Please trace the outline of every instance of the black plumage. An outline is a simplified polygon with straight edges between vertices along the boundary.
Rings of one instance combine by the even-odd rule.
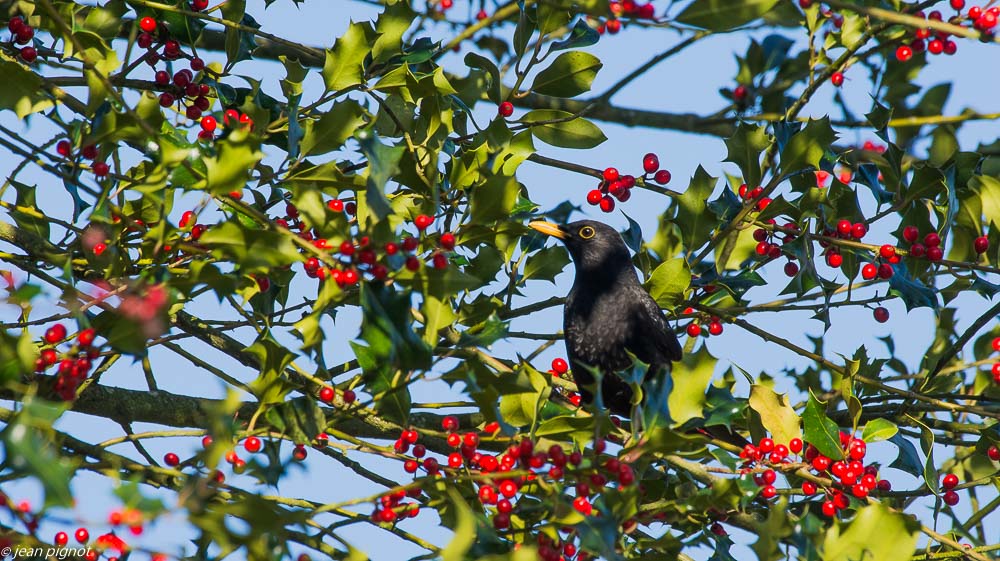
[[[615,373],[631,368],[633,362],[630,353],[649,366],[646,377],[669,373],[671,362],[682,359],[682,349],[660,308],[640,283],[628,249],[619,233],[607,225],[589,219],[562,225],[534,221],[528,225],[541,232],[559,239],[565,244],[574,262],[576,271],[575,281],[564,306],[564,334],[569,362],[584,403],[592,403],[594,397],[587,387],[593,385],[594,378],[587,367],[592,367],[602,373],[601,393],[604,405],[613,413],[625,416],[631,415],[633,392],[629,385]]]

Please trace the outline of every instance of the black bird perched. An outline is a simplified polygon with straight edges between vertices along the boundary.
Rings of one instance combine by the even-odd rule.
[[[593,385],[594,378],[587,366],[602,372],[601,392],[604,405],[613,413],[624,416],[631,416],[633,390],[616,372],[628,369],[633,363],[630,353],[649,366],[647,376],[668,373],[671,363],[682,359],[682,349],[660,308],[639,282],[629,251],[620,234],[608,225],[589,219],[562,225],[538,221],[528,223],[531,228],[559,239],[565,244],[575,264],[576,278],[564,306],[564,334],[568,357],[575,381],[580,389],[582,401],[592,403],[594,397],[587,387]]]

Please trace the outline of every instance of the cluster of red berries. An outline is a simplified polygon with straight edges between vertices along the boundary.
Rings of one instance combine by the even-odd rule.
[[[37,49],[33,46],[27,44],[33,41],[35,31],[21,16],[15,16],[8,21],[7,27],[11,34],[10,42],[15,45],[26,45],[17,49],[19,57],[26,63],[31,64],[37,59],[38,53]]]
[[[644,3],[640,3],[633,0],[613,0],[608,4],[612,15],[610,19],[604,20],[596,18],[588,18],[587,23],[600,34],[608,33],[613,35],[619,33],[622,28],[622,22],[620,18],[627,18],[655,20],[655,8],[651,2]]]
[[[545,477],[552,481],[564,481],[574,486],[575,494],[572,503],[574,509],[587,517],[595,512],[590,499],[613,480],[622,488],[635,483],[635,475],[631,467],[615,458],[609,458],[602,463],[587,461],[581,451],[566,453],[560,445],[554,444],[545,451],[536,450],[534,442],[527,437],[511,445],[502,453],[497,455],[479,451],[480,434],[472,431],[459,433],[459,419],[453,415],[442,418],[442,429],[447,433],[446,442],[456,450],[448,455],[445,466],[433,457],[427,457],[427,449],[419,443],[419,433],[412,429],[403,430],[393,446],[397,454],[410,456],[404,460],[404,471],[414,475],[421,469],[429,476],[434,477],[464,469],[474,475],[491,475],[486,478],[477,478],[474,483],[479,501],[490,513],[495,528],[502,531],[511,527],[511,515],[516,509],[518,499],[529,485],[540,477]],[[392,523],[404,512],[409,516],[415,516],[415,505],[399,505],[405,494],[398,490],[381,498],[373,515],[373,521]],[[485,425],[482,434],[492,437],[500,432],[500,423],[492,422]],[[595,456],[600,456],[605,449],[604,440],[597,440],[594,445]],[[564,359],[555,359],[553,371],[566,371]],[[521,469],[529,473],[510,477],[504,474]],[[409,492],[411,497],[419,496],[419,490]]]
[[[92,161],[91,169],[95,176],[100,178],[107,176],[110,170],[109,165],[103,161],[97,161],[99,154],[98,147],[92,144],[87,144],[82,147],[79,154],[85,159]],[[56,145],[56,150],[59,155],[65,158],[70,158],[73,154],[73,148],[72,143],[68,140],[61,140]]]
[[[70,349],[63,353],[61,361],[56,346],[67,339],[67,329],[63,324],[58,323],[47,329],[43,337],[44,345],[52,345],[42,350],[35,362],[35,371],[40,373],[46,371],[49,367],[58,363],[56,380],[53,388],[57,395],[65,401],[70,401],[76,398],[76,390],[82,382],[86,380],[93,365],[92,360],[98,356],[99,349],[94,346],[94,342],[96,334],[93,328],[82,329],[78,334],[76,342]]]
[[[739,197],[743,200],[743,204],[746,205],[753,204],[757,211],[763,211],[772,201],[772,199],[766,197],[762,197],[763,191],[763,187],[759,186],[750,189],[746,184],[741,184],[737,190]]]
[[[587,200],[589,204],[600,207],[602,211],[609,213],[615,209],[615,198],[622,203],[630,199],[632,189],[636,184],[636,178],[632,175],[620,175],[618,168],[608,167],[602,172],[602,179],[597,189],[590,190],[587,195]],[[642,176],[643,180],[651,180],[661,185],[669,183],[672,177],[670,172],[665,169],[661,169],[658,157],[652,153],[647,153],[643,158],[643,168],[644,172]]]
[[[991,372],[994,383],[1000,384],[1000,360],[992,365]],[[992,340],[992,347],[995,352],[1000,352],[1000,337],[997,337]]]
[[[922,28],[915,31],[909,43],[901,45],[896,49],[895,56],[901,62],[905,62],[911,59],[914,54],[926,51],[933,55],[945,54],[952,55],[957,52],[957,45],[949,33],[941,31],[932,32],[930,28]],[[965,0],[951,0],[950,5],[958,13],[949,19],[948,23],[961,27],[966,22],[971,22],[971,27],[983,33],[986,40],[991,40],[1000,15],[1000,7],[994,6],[985,9],[979,6],[972,6],[964,17],[960,12],[965,6]],[[943,22],[943,14],[936,10],[926,15],[922,10],[915,15],[931,21]]]
[[[876,254],[876,262],[872,263],[866,263],[861,270],[861,275],[864,280],[872,280],[877,277],[883,280],[888,280],[895,274],[892,265],[900,262],[900,257],[896,252],[896,248],[888,243],[881,246]],[[843,219],[837,228],[839,232],[841,224],[849,222]]]
[[[329,386],[323,386],[318,393],[320,400],[329,405],[333,404],[336,394],[336,390]],[[357,398],[356,393],[350,389],[346,389],[341,392],[341,398],[345,406],[349,406],[355,402]]]
[[[850,496],[863,501],[873,491],[887,492],[891,490],[890,481],[878,479],[878,468],[874,465],[865,466],[863,460],[867,453],[867,446],[864,440],[852,437],[841,431],[840,439],[844,459],[834,460],[822,454],[811,444],[804,444],[800,438],[793,438],[787,445],[775,442],[769,438],[762,439],[757,445],[747,444],[739,455],[744,460],[743,469],[748,471],[756,467],[763,469],[753,475],[754,480],[761,489],[760,494],[763,499],[770,499],[777,495],[776,481],[777,474],[773,467],[785,470],[793,464],[789,457],[804,452],[802,459],[818,476],[832,480],[831,484],[822,484],[822,490],[816,482],[809,480],[802,482],[801,493],[810,497],[821,491],[825,498],[821,505],[821,512],[830,518],[850,505]]]
[[[723,326],[719,317],[713,316],[707,317],[707,328],[703,329],[702,324],[706,318],[696,317],[686,328],[686,333],[691,337],[697,337],[702,335],[709,336],[717,336],[722,334],[723,330]],[[684,310],[685,316],[697,313],[693,308],[689,307]]]
[[[766,259],[776,259],[782,255],[781,245],[791,242],[797,238],[798,225],[792,222],[788,222],[780,229],[769,230],[764,228],[756,228],[753,233],[754,240],[758,242],[755,248],[755,253],[759,256]],[[790,277],[795,276],[799,270],[799,265],[789,256],[789,262],[785,264],[784,271]],[[768,219],[764,223],[774,226],[777,222],[773,219]]]
[[[159,104],[163,107],[170,107],[179,101],[184,108],[184,114],[191,120],[199,120],[204,112],[209,110],[211,106],[209,95],[212,89],[206,84],[198,84],[196,73],[205,70],[206,65],[203,59],[183,52],[178,41],[170,37],[166,29],[155,18],[147,16],[139,19],[138,24],[141,31],[137,38],[136,44],[147,51],[144,56],[145,62],[154,68],[161,60],[172,61],[185,57],[189,59],[189,68],[179,70],[172,75],[166,70],[157,70],[154,75],[154,82],[163,90],[159,97]]]
[[[84,546],[91,545],[81,557],[86,561],[96,561],[100,558],[102,553],[113,550],[120,556],[129,551],[130,547],[128,543],[116,534],[113,530],[98,536],[92,543],[90,531],[85,527],[79,527],[73,533],[73,537],[77,543]],[[123,526],[128,528],[129,533],[135,536],[143,535],[144,527],[144,516],[142,512],[132,507],[119,510],[113,510],[108,517],[108,524],[113,527]],[[14,505],[10,505],[11,509],[19,519],[29,515],[27,526],[33,534],[37,529],[37,519],[31,514],[31,506],[26,500]],[[53,544],[61,548],[68,546],[70,535],[66,532],[60,531],[53,536]],[[161,553],[155,553],[150,556],[150,561],[167,561],[167,556]],[[7,506],[8,500],[6,494],[0,493],[0,506]],[[107,561],[117,561],[120,557],[114,556],[109,556]]]
[[[847,220],[840,220],[835,229],[825,229],[823,235],[827,237],[833,237],[848,240],[852,239],[860,241],[867,233],[867,226],[861,222],[852,223]],[[825,240],[820,240],[819,243],[824,250],[826,264],[832,268],[838,268],[842,266],[843,260],[839,247]]]
[[[556,377],[560,377],[566,374],[569,370],[569,366],[566,360],[562,358],[556,358],[552,360],[548,373]],[[572,392],[566,397],[573,405],[579,407],[583,401],[580,393]],[[556,390],[561,392],[561,387]]]
[[[918,258],[925,257],[932,262],[939,262],[943,257],[942,240],[936,232],[930,232],[923,236],[922,243],[920,243],[920,233],[918,228],[912,225],[904,228],[902,234],[904,240],[911,244],[909,251],[911,257]]]
[[[420,247],[420,241],[417,237],[406,236],[399,240],[385,243],[381,248],[376,248],[368,236],[361,236],[356,239],[346,240],[334,249],[326,239],[320,238],[313,239],[309,232],[303,232],[318,250],[335,249],[338,256],[339,266],[327,268],[316,257],[308,257],[304,265],[305,271],[308,276],[322,280],[329,278],[342,287],[356,285],[361,279],[363,274],[367,273],[375,280],[380,281],[386,279],[397,256],[405,256],[401,264],[408,270],[417,271],[423,266],[423,262],[416,254]],[[446,269],[449,263],[447,253],[454,250],[456,243],[455,234],[446,231],[437,237],[437,247],[431,258],[431,265],[436,269]],[[414,225],[422,236],[433,223],[433,217],[422,214],[414,218]],[[287,220],[297,220],[298,213],[294,206],[289,204],[286,209],[288,216]],[[345,208],[340,200],[329,201],[328,206],[331,210]],[[383,255],[385,263],[378,262],[380,251]]]
[[[253,129],[253,119],[247,114],[241,113],[235,109],[230,108],[223,111],[223,125],[228,128],[234,128],[239,127]],[[199,120],[200,130],[198,134],[199,139],[205,141],[212,140],[218,127],[218,120],[212,115],[206,115]],[[238,200],[242,198],[242,192],[231,192],[230,196]]]

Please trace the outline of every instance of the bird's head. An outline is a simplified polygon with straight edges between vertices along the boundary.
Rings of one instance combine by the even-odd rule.
[[[540,221],[529,222],[528,226],[547,235],[557,238],[565,244],[575,264],[578,271],[590,275],[615,275],[623,271],[633,271],[630,254],[620,234],[613,228],[603,223],[591,220],[582,220],[563,225]]]

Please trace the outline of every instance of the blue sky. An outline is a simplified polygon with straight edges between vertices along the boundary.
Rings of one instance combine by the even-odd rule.
[[[733,54],[745,52],[749,38],[745,33],[708,38],[648,72],[614,97],[615,105],[673,112],[710,113],[725,104],[717,89],[732,86],[736,70]],[[719,138],[599,123],[609,139],[598,148],[586,151],[558,149],[536,142],[538,153],[599,168],[609,166],[638,171],[645,152],[655,152],[674,176],[669,188],[681,191],[699,164],[716,176],[737,171],[731,164],[721,164],[727,150]],[[886,347],[876,338],[894,334],[899,358],[916,369],[934,332],[933,314],[926,308],[907,313],[900,302],[889,302],[892,319],[886,324],[875,323],[870,311],[839,308],[832,313],[833,328],[824,335],[827,356],[850,355],[863,343],[873,356],[886,356]],[[265,31],[310,45],[329,46],[351,21],[369,20],[378,14],[378,7],[362,2],[312,0],[296,7],[288,0],[279,0],[265,11],[262,0],[250,0],[247,7]],[[995,60],[996,48],[962,40],[956,57],[937,57],[917,80],[922,86],[953,81],[954,89],[945,112],[952,115],[968,107],[984,112],[1000,111],[1000,73],[988,71],[988,61]],[[670,32],[626,28],[620,35],[603,37],[599,44],[589,49],[605,63],[592,88],[597,94],[652,56],[676,43],[680,37]],[[332,502],[379,492],[379,488],[315,453],[311,456],[306,470],[293,470],[277,491],[283,495]],[[724,334],[707,342],[722,371],[734,364],[754,374],[806,367],[806,360],[730,325]],[[584,194],[594,185],[590,178],[528,162],[522,165],[517,178],[529,187],[533,199],[545,209],[567,198],[582,204],[585,215],[623,227],[627,224],[620,210],[607,216],[584,203]],[[223,388],[211,375],[196,371],[170,353],[155,349],[151,354],[161,389],[209,397],[222,397]],[[82,473],[73,483],[79,505],[73,514],[95,529],[116,504],[105,478]],[[422,551],[370,525],[357,524],[342,534],[375,559],[400,559]],[[811,347],[806,335],[822,335],[822,325],[803,312],[752,316],[751,321],[800,345]],[[194,537],[177,510],[150,529],[140,543],[176,555],[183,536]],[[326,350],[329,365],[349,357],[348,341],[356,334],[358,314],[349,309],[324,326],[330,340]],[[618,207],[638,222],[649,238],[667,201],[655,193],[635,191],[631,200]],[[60,422],[60,428],[93,442],[121,434],[121,427],[104,419],[68,414]],[[862,72],[849,72],[842,92],[853,113],[860,116],[870,109],[870,85]],[[285,73],[278,63],[257,61],[240,64],[235,72],[261,79],[265,90],[280,98],[279,80]],[[553,283],[532,282],[519,305],[567,293],[573,277],[570,268]],[[553,309],[513,322],[513,331],[553,332],[561,328],[561,310]],[[141,389],[145,387],[140,366],[122,361],[102,382]],[[959,137],[965,150],[996,139],[995,123],[981,122],[964,126]],[[748,295],[754,303],[771,301],[787,283],[778,264],[765,270],[769,285],[753,289]],[[51,185],[41,173],[30,172],[44,194],[42,207],[56,214],[67,210],[60,186]],[[184,457],[199,447],[197,438],[151,441],[148,448],[158,458],[170,450]],[[434,527],[432,514],[402,523],[404,527],[441,545],[447,542],[447,533]],[[825,84],[803,114],[840,116],[832,106],[833,85]],[[984,300],[968,294],[957,299],[959,330],[976,318]],[[0,123],[30,135],[44,135],[45,123],[40,119],[18,124],[11,114],[2,114]],[[3,486],[10,495],[40,504],[40,489],[30,482]],[[438,381],[416,386],[414,401],[438,400],[446,386]],[[400,463],[363,460],[393,479],[405,477]],[[888,234],[896,225],[884,221],[865,239],[877,243],[892,241]],[[45,526],[44,536],[77,528],[78,522],[54,520]],[[536,366],[544,369],[552,358],[565,355],[561,341],[536,360]],[[253,375],[220,355],[217,362],[242,380],[252,379]],[[510,358],[524,346],[513,340],[496,344],[494,352]],[[842,141],[858,144],[875,136],[865,131],[842,131]],[[891,472],[897,488],[913,488],[918,483],[901,472]],[[462,73],[462,52],[444,58],[445,67]],[[476,109],[479,122],[492,118],[496,109],[484,103]],[[5,177],[18,162],[0,155],[0,171]],[[889,443],[873,447],[873,453],[891,458],[894,451]],[[36,302],[38,316],[56,311],[51,302]],[[0,322],[13,320],[13,307],[0,305]],[[447,39],[451,34],[441,27],[429,31],[432,39]],[[213,302],[202,301],[196,311],[212,316]],[[114,451],[138,458],[130,446],[115,446]],[[215,359],[217,355],[203,346],[194,346],[198,353]],[[229,480],[252,490],[254,484],[245,478]],[[860,197],[867,210],[874,208],[874,202],[865,193]],[[321,93],[307,84],[306,101]],[[790,381],[780,380],[779,389],[791,390]],[[456,0],[456,10],[464,10],[467,0]],[[174,505],[171,494],[161,494],[168,505]],[[799,40],[796,29],[781,32]],[[315,87],[319,75],[314,72],[310,79]],[[137,424],[135,431],[154,429]]]

